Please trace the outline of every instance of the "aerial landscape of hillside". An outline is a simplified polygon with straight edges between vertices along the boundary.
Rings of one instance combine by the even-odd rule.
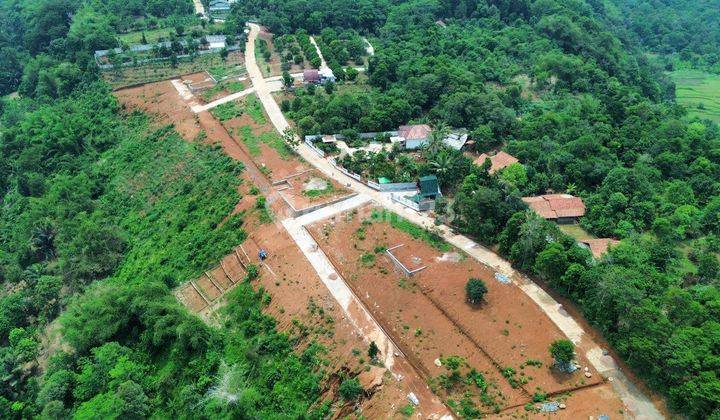
[[[131,418],[354,419],[550,418],[567,419],[720,419],[720,0],[0,0],[0,419]]]

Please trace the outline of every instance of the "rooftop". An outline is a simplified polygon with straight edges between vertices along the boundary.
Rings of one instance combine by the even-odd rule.
[[[481,166],[484,164],[485,160],[489,158],[491,162],[491,165],[488,171],[491,175],[515,163],[519,163],[519,160],[506,152],[501,151],[494,155],[492,157],[486,153],[481,154],[474,162],[476,165]]]
[[[303,71],[303,80],[306,81],[315,82],[320,80],[320,75],[318,70],[314,69],[307,69]]]
[[[578,197],[567,194],[548,194],[534,197],[523,197],[522,200],[534,211],[541,217],[548,219],[569,218],[580,217],[585,214],[585,206],[582,200]]]
[[[419,124],[415,125],[404,125],[399,127],[398,132],[399,137],[403,137],[407,140],[427,139],[432,130],[427,124]]]

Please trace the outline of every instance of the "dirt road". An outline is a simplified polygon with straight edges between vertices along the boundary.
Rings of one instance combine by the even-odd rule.
[[[596,369],[607,378],[612,377],[613,387],[637,419],[660,419],[665,418],[649,398],[641,392],[637,388],[617,367],[615,361],[609,356],[605,356],[600,348],[574,319],[563,310],[561,305],[542,289],[521,273],[512,268],[511,264],[498,255],[467,237],[455,234],[445,224],[434,228],[434,220],[392,201],[388,195],[374,190],[336,170],[329,162],[312,151],[303,141],[296,150],[305,160],[337,181],[361,194],[366,194],[380,204],[418,225],[435,229],[449,243],[461,249],[480,262],[513,279],[513,283],[524,293],[528,295],[559,328],[569,338],[580,348],[585,349],[585,354]],[[245,56],[246,66],[256,92],[276,129],[282,133],[290,126],[268,88],[255,59],[255,40],[260,29],[256,24],[249,23],[250,29]],[[311,38],[316,47],[315,40]],[[318,52],[322,58],[319,48]]]

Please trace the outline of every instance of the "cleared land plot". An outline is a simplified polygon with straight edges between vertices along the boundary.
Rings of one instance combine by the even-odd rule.
[[[187,307],[190,311],[195,313],[199,312],[204,309],[207,305],[206,301],[203,298],[193,286],[189,281],[181,286],[176,290],[175,295],[180,302]]]
[[[129,88],[124,88],[116,91],[115,95],[123,106],[128,110],[139,109],[155,117],[158,124],[173,124],[176,130],[185,140],[193,140],[197,138],[202,128],[186,102],[180,96],[177,90],[170,81],[162,81]]]
[[[296,210],[300,210],[339,199],[339,198],[349,196],[351,192],[344,188],[336,181],[323,176],[319,171],[313,169],[285,179],[285,181],[277,187],[281,196]]]
[[[434,377],[444,373],[444,368],[434,366],[434,360],[440,356],[459,355],[497,384],[504,397],[505,407],[528,402],[534,393],[558,393],[602,382],[601,376],[590,367],[591,378],[586,378],[581,370],[568,375],[549,368],[553,362],[548,350],[551,342],[564,336],[535,303],[514,285],[503,284],[494,279],[494,272],[476,261],[432,242],[431,236],[424,237],[409,229],[396,219],[393,223],[399,230],[379,218],[366,217],[373,212],[367,208],[308,226],[310,232],[362,300],[406,348],[419,359],[425,369]],[[405,244],[402,256],[404,260],[418,259],[428,267],[409,278],[394,270],[394,266],[382,251],[386,248],[399,243]],[[467,304],[464,287],[470,277],[484,280],[489,290],[484,303],[474,306]],[[583,368],[590,365],[582,356],[577,360]],[[376,217],[384,213],[376,210]]]
[[[676,82],[676,94],[678,103],[685,105],[688,109],[690,115],[694,115],[720,123],[720,75],[712,74],[696,70],[679,70],[668,74]]]
[[[224,71],[231,72],[237,71],[238,67],[244,68],[244,55],[238,51],[233,51],[228,56],[227,60],[223,60],[218,53],[207,54],[196,57],[192,59],[187,58],[179,59],[176,67],[173,67],[169,60],[143,64],[132,67],[122,67],[114,69],[101,71],[104,79],[114,88],[163,80],[182,75],[201,72],[210,69],[212,74],[212,68],[225,69]]]

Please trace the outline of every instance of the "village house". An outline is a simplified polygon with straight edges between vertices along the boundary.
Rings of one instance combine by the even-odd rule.
[[[405,150],[416,150],[421,148],[429,142],[430,135],[433,130],[428,124],[415,124],[413,125],[403,125],[398,128],[397,136],[390,137],[391,143],[400,143]],[[460,150],[466,143],[468,139],[467,129],[459,129],[451,132],[443,139],[445,145],[456,150]]]
[[[474,162],[477,166],[483,166],[486,160],[490,158],[491,165],[488,170],[489,174],[494,174],[499,171],[511,165],[519,162],[519,160],[511,155],[503,151],[501,151],[496,154],[491,156],[486,153],[481,154]]]
[[[523,197],[522,200],[537,214],[544,219],[554,221],[560,224],[576,223],[579,217],[584,216],[586,210],[583,201],[578,197],[573,196],[569,194],[547,194],[534,197]]]
[[[307,69],[303,71],[303,83],[308,84],[322,84],[330,82],[334,83],[336,79],[331,69],[327,68],[324,68],[320,70],[314,69]]]

